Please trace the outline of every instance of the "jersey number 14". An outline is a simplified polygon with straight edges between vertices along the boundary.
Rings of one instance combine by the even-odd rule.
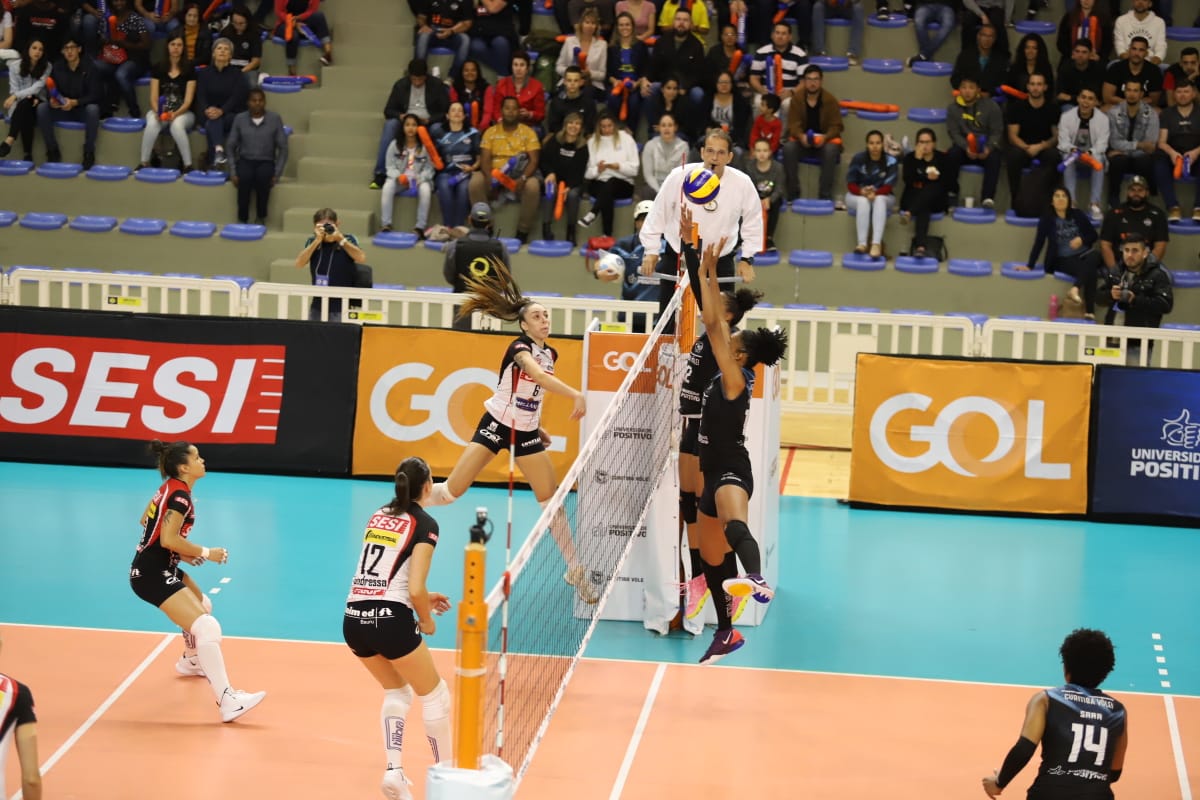
[[[1082,750],[1095,754],[1095,767],[1103,766],[1107,743],[1108,731],[1106,727],[1074,723],[1070,726],[1073,734],[1073,743],[1068,759],[1070,763],[1078,763]]]

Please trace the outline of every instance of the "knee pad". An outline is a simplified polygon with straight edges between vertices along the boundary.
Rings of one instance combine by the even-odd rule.
[[[211,615],[213,609],[213,605],[210,598],[207,594],[201,595],[201,604],[204,610],[205,614]]]
[[[679,494],[679,508],[682,521],[689,525],[697,523],[697,498],[694,493],[681,491]]]
[[[747,524],[743,521],[738,520],[734,520],[727,523],[724,528],[726,539],[731,548],[736,552],[740,543],[745,540],[754,540]]]
[[[423,719],[427,721],[445,719],[449,717],[451,712],[451,697],[447,686],[444,680],[439,680],[438,685],[427,695],[421,696]]]
[[[221,642],[222,632],[219,622],[212,616],[206,613],[197,618],[191,627],[190,632],[195,638],[197,647],[207,644],[215,644]]]

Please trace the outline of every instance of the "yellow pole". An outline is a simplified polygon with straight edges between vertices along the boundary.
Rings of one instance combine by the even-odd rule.
[[[459,642],[455,698],[457,703],[455,755],[457,768],[480,769],[483,744],[483,722],[486,669],[484,660],[487,641],[487,608],[485,590],[486,546],[480,542],[473,542],[465,547],[464,572],[464,592],[458,615]]]

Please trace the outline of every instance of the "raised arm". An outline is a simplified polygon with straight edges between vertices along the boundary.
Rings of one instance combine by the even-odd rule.
[[[572,398],[574,405],[570,418],[574,420],[580,419],[584,414],[586,409],[585,397],[583,393],[571,387],[560,379],[542,369],[529,352],[523,351],[517,353],[514,360],[524,373],[540,387],[548,392]]]

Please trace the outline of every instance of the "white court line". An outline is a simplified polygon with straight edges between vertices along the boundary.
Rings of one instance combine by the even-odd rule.
[[[1163,698],[1167,720],[1181,794],[1181,800],[1192,800],[1193,796],[1191,792],[1188,774],[1172,695],[1165,695]]]
[[[48,759],[40,766],[43,777],[82,737],[140,676],[150,665],[176,638],[177,634],[167,634],[146,657]],[[12,796],[11,800],[22,800],[23,792],[20,790]]]
[[[630,771],[662,681],[667,665],[660,662],[657,668],[648,691],[638,719],[628,745],[624,758],[610,794],[610,800],[616,800],[620,798]]]

